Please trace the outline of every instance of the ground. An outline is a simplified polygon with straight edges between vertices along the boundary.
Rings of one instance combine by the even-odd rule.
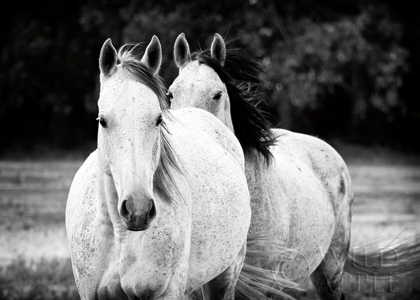
[[[64,225],[64,216],[66,201],[70,184],[75,173],[84,161],[79,159],[51,160],[38,160],[0,160],[0,299],[78,299],[70,264],[68,245]],[[348,165],[352,178],[355,195],[352,230],[352,248],[365,246],[377,242],[384,246],[393,239],[399,240],[420,233],[420,157],[373,150],[368,151],[347,147],[342,154]],[[349,277],[345,278],[343,287],[350,299],[417,299],[420,295],[420,289],[417,283],[419,278],[393,278],[379,282],[368,282],[363,278]],[[316,299],[314,288],[308,284],[306,292],[295,295],[300,299]]]

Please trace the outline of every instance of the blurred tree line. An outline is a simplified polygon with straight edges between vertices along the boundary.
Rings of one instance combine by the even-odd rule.
[[[242,0],[220,1],[122,0],[82,1],[78,0],[34,1],[22,0],[1,11],[0,82],[0,128],[2,129],[0,151],[29,150],[40,145],[62,149],[73,149],[96,139],[96,120],[99,83],[98,59],[100,48],[105,40],[110,37],[117,48],[127,42],[144,42],[145,47],[155,33],[163,45],[164,57],[161,75],[168,87],[178,74],[172,56],[174,42],[179,33],[184,32],[192,50],[208,48],[215,32],[224,36],[229,48],[244,48],[264,65],[266,73],[262,75],[264,91],[267,95],[265,108],[271,114],[274,125],[300,132],[316,135],[324,139],[337,138],[352,142],[387,145],[400,148],[420,150],[416,136],[420,128],[420,106],[416,96],[420,67],[420,29],[416,12],[408,1],[324,0]]]

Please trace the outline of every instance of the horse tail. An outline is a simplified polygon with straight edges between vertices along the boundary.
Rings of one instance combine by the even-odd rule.
[[[248,234],[247,241],[247,247],[245,261],[237,282],[235,293],[235,299],[264,300],[270,300],[273,295],[285,299],[295,299],[283,291],[285,289],[298,289],[298,284],[289,280],[280,274],[279,266],[281,261],[290,260],[290,254],[292,250],[286,248],[277,243],[271,241],[262,234]],[[268,267],[256,266],[249,261],[259,261],[257,260],[269,261]],[[264,250],[256,250],[248,246],[259,244]]]
[[[420,269],[420,239],[412,239],[410,240],[405,240],[392,246],[383,247],[378,250],[369,250],[366,248],[360,248],[356,250],[350,251],[343,270],[351,274],[364,274],[362,275],[378,278],[388,278],[391,276],[399,276],[409,274]]]

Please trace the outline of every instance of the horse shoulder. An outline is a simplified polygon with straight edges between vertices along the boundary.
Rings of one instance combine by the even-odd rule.
[[[66,205],[66,214],[65,218],[68,237],[71,239],[75,228],[81,221],[90,223],[93,222],[95,205],[96,191],[96,184],[97,176],[96,178],[97,162],[97,151],[95,150],[84,162],[75,175],[71,184]]]
[[[98,213],[99,196],[98,187],[99,165],[97,151],[93,151],[76,173],[71,185],[66,206],[66,229],[69,242],[74,276],[82,299],[87,299],[93,297],[96,287],[108,266],[105,258],[113,251],[112,242],[112,231],[108,224],[102,219]]]

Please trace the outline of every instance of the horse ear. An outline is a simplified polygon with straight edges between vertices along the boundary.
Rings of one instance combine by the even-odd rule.
[[[186,64],[191,61],[190,49],[184,33],[181,33],[177,38],[174,45],[174,54],[173,52],[175,62],[178,68],[180,68]]]
[[[155,75],[157,74],[161,66],[162,60],[162,50],[160,42],[156,35],[154,35],[151,41],[147,47],[143,56],[141,60],[141,62],[149,68],[151,72]]]
[[[111,75],[114,71],[117,63],[117,52],[113,45],[112,46],[112,42],[110,38],[108,38],[103,45],[100,52],[99,63],[100,70],[102,75],[107,76]]]
[[[221,66],[225,66],[224,65],[226,58],[226,47],[225,43],[223,39],[219,34],[215,33],[214,38],[211,45],[211,57],[214,58],[218,60]]]

